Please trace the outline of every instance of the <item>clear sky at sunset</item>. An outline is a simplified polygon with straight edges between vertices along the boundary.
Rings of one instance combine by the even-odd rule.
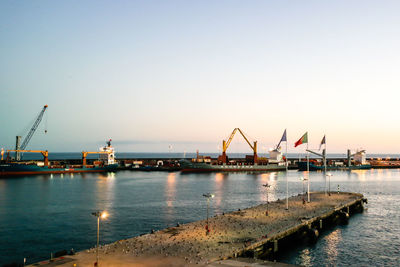
[[[108,138],[112,138],[117,151],[132,152],[166,152],[171,143],[175,152],[188,151],[217,152],[222,140],[228,137],[235,127],[241,128],[254,140],[258,140],[260,151],[265,151],[278,142],[287,127],[290,152],[304,151],[304,145],[294,149],[293,144],[308,130],[310,148],[317,148],[325,133],[327,137],[328,152],[345,153],[346,149],[364,148],[370,153],[400,153],[400,127],[399,118],[400,94],[400,1],[117,1],[15,1],[1,0],[0,5],[0,147],[14,148],[16,134],[25,135],[43,105],[49,104],[48,113],[28,147],[32,149],[45,149],[56,152],[90,150],[95,149]],[[250,150],[240,136],[236,136],[231,152],[246,152]],[[43,133],[47,119],[48,133]]]

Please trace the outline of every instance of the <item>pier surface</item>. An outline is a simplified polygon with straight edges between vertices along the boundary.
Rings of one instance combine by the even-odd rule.
[[[350,193],[332,193],[330,197],[321,192],[311,193],[311,202],[304,204],[303,200],[306,196],[300,195],[289,198],[289,210],[285,210],[287,200],[280,200],[269,203],[269,212],[266,216],[267,205],[265,204],[224,214],[219,214],[209,219],[210,233],[206,234],[206,220],[198,221],[169,228],[151,233],[101,246],[99,250],[99,266],[203,266],[211,264],[237,256],[246,254],[247,251],[255,250],[272,241],[277,240],[296,231],[302,227],[317,222],[322,223],[322,219],[332,215],[333,213],[361,202],[363,198],[362,194]],[[82,251],[73,256],[65,256],[73,260],[65,264],[59,264],[58,266],[92,266],[96,260],[96,248]]]

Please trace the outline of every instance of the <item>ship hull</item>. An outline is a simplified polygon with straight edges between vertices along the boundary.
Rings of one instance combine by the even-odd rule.
[[[353,165],[349,167],[347,166],[328,166],[327,165],[326,170],[352,170],[367,169],[371,169],[371,165],[369,164],[365,164],[361,165]],[[325,169],[323,165],[316,165],[312,163],[309,163],[309,170],[312,171],[324,171]],[[306,162],[303,161],[298,163],[298,167],[299,171],[307,171],[307,162]]]
[[[284,171],[286,170],[285,166],[275,165],[272,164],[264,165],[215,165],[204,163],[195,163],[187,161],[181,161],[180,163],[182,168],[181,172],[186,173],[194,173],[217,172],[259,172],[280,171]]]
[[[84,167],[78,168],[55,168],[43,167],[35,165],[29,165],[14,163],[7,164],[0,164],[0,177],[21,176],[27,175],[50,174],[78,173],[97,172],[109,172],[116,171],[118,167],[118,164],[114,164],[106,166],[100,167],[96,167],[88,168]]]

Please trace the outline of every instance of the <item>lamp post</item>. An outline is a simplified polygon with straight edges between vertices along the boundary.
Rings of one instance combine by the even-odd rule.
[[[305,193],[305,189],[304,182],[308,179],[304,177],[300,177],[300,179],[302,182],[302,192],[303,196]]]
[[[330,196],[331,195],[330,192],[330,177],[333,176],[331,173],[327,173],[326,176],[327,176],[329,180],[328,185],[328,195]]]
[[[214,195],[209,193],[205,193],[207,194],[203,194],[203,198],[204,196],[207,200],[207,216],[206,231],[206,235],[208,235],[210,231],[209,228],[209,202],[210,198],[214,198]]]
[[[304,193],[305,187],[304,182],[307,181],[308,181],[308,177],[300,177],[300,178],[302,181],[303,195],[303,204],[305,204],[305,200],[304,199],[305,191]]]
[[[267,184],[269,183],[267,183],[263,185],[266,189],[267,197],[267,207],[266,216],[268,216],[269,211],[269,207],[268,192],[269,190],[268,189],[272,186]]]
[[[99,234],[100,218],[104,219],[107,218],[108,214],[107,212],[103,211],[104,212],[97,211],[92,213],[93,216],[97,217],[97,238],[96,255],[96,261],[95,266],[99,266],[99,257],[98,253],[99,245]]]

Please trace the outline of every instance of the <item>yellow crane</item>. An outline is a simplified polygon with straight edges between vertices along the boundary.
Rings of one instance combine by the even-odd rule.
[[[82,163],[83,167],[86,167],[87,163],[87,159],[86,159],[88,154],[109,154],[113,152],[103,151],[97,151],[93,152],[83,151],[82,154]]]
[[[223,140],[222,145],[222,155],[218,157],[218,161],[225,163],[227,162],[226,150],[227,150],[231,142],[237,131],[240,133],[251,148],[253,150],[254,154],[254,159],[253,157],[254,163],[257,163],[258,159],[257,152],[257,141],[254,141],[253,146],[241,130],[240,128],[235,128],[231,134],[228,140],[228,141]]]
[[[47,150],[43,151],[39,150],[23,150],[17,149],[15,150],[7,150],[7,160],[9,160],[9,152],[16,152],[17,154],[22,152],[23,154],[24,152],[31,153],[41,153],[43,155],[44,159],[44,166],[48,166],[49,164],[48,156],[48,152]]]

